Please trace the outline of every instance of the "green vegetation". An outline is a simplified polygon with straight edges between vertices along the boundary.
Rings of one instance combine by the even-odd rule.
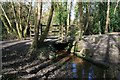
[[[78,72],[84,77],[87,73],[84,71],[91,72],[93,75],[92,69],[94,65],[103,69],[102,77],[106,77],[106,70],[112,69],[110,64],[116,62],[114,63],[119,63],[119,51],[120,53],[120,48],[119,44],[120,40],[120,0],[117,0],[117,2],[113,2],[101,0],[101,2],[76,2],[76,0],[61,0],[61,2],[55,2],[55,0],[51,0],[51,2],[47,2],[39,0],[23,0],[23,2],[16,1],[16,2],[9,0],[7,0],[12,2],[0,2],[0,38],[2,46],[3,54],[2,58],[3,64],[3,71],[2,69],[3,75],[3,79],[9,79],[13,76],[17,78],[28,78],[31,80],[41,78],[43,77],[48,80],[51,74],[52,79],[55,74],[58,78],[58,74],[62,72],[62,66],[64,65],[65,69],[68,70],[70,65],[70,69],[79,68],[83,71]],[[75,58],[81,58],[81,61],[77,60],[71,65],[71,59]],[[111,74],[118,75],[116,70]],[[83,69],[84,67],[88,67],[90,71]],[[66,73],[59,76],[65,76],[69,71],[66,71]],[[93,79],[98,77],[94,74],[95,77],[91,76]],[[87,61],[89,66],[84,65]],[[75,75],[69,73],[70,79],[71,77],[70,75]],[[116,68],[120,68],[119,64],[116,64],[119,66]],[[80,65],[85,66],[80,68]],[[77,63],[78,67],[75,67]],[[56,70],[61,68],[61,70]]]
[[[101,33],[104,34],[105,32],[106,19],[107,11],[107,2],[98,2],[94,3],[90,2],[84,3],[79,7],[77,3],[62,1],[64,2],[55,2],[54,6],[55,10],[54,10],[52,22],[51,24],[60,25],[67,25],[74,24],[76,25],[75,28],[77,32],[79,29],[80,24],[82,23],[81,28],[82,28],[84,32],[83,34],[97,34]],[[9,35],[10,36],[14,34],[16,37],[14,38],[20,38],[18,39],[29,37],[30,35],[30,26],[32,26],[36,24],[37,18],[37,3],[33,2],[2,2],[1,4],[0,2],[0,7],[2,12],[0,15],[0,17],[2,25],[2,29],[3,39],[4,39],[8,37],[7,35]],[[110,2],[109,17],[108,33],[109,32],[119,32],[120,30],[120,13],[120,7],[119,2],[117,3],[114,2]],[[50,9],[49,7],[47,11],[46,10],[45,12],[43,8],[47,9],[46,5],[50,6],[50,3],[45,2],[41,5],[45,6],[41,9],[43,9],[42,13],[42,17],[41,24],[47,24],[46,20],[47,20],[49,15],[48,12]],[[66,32],[66,35],[68,35],[67,33],[68,33],[67,31],[71,32],[72,30],[69,29],[69,27],[65,26]],[[82,12],[83,12],[83,19],[80,17],[81,13]],[[70,18],[74,15],[76,17],[73,19]],[[73,35],[76,33],[74,32],[72,32],[72,36]],[[80,11],[82,7],[83,11],[81,11]],[[83,21],[79,22],[79,19]],[[33,5],[31,4],[36,3]],[[74,14],[72,13],[73,11],[74,13]],[[71,33],[69,34],[70,36],[71,34]],[[39,26],[40,28],[40,25]]]
[[[99,2],[93,3],[95,2],[85,2],[87,3],[79,2],[67,2],[63,0],[62,2],[53,2],[49,3],[45,2],[20,2],[1,2],[0,4],[0,8],[2,12],[0,15],[0,20],[2,24],[2,36],[1,36],[3,40],[6,39],[25,39],[31,35],[31,30],[34,32],[34,37],[30,53],[33,52],[35,53],[37,49],[39,44],[43,44],[44,41],[48,35],[51,35],[53,31],[59,32],[59,35],[56,36],[60,37],[62,41],[64,36],[67,38],[68,37],[74,38],[77,40],[81,39],[82,37],[82,35],[101,34],[112,32],[119,32],[120,30],[120,8],[119,1],[115,3],[109,2]],[[57,30],[55,30],[52,25],[60,25],[56,27],[59,29]],[[33,26],[34,26],[33,30],[30,28]],[[42,26],[42,25],[46,25],[47,26]],[[71,17],[75,16],[74,17],[74,18]]]

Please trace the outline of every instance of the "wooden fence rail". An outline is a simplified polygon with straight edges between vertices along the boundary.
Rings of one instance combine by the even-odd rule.
[[[65,37],[67,35],[66,32],[66,30],[67,32],[66,27],[69,27],[67,29],[71,28],[70,27],[70,26],[74,26],[73,27],[77,25],[51,25],[50,30],[48,34],[48,36],[52,36]],[[30,36],[31,38],[34,37],[35,34],[34,29],[35,25],[31,25],[30,28]],[[39,30],[39,35],[43,34],[44,31],[46,27],[46,25],[41,24]]]

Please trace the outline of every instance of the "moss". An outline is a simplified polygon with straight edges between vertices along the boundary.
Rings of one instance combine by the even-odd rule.
[[[1,36],[0,34],[0,39],[5,40],[12,40],[17,39],[17,35],[15,34],[2,34]]]
[[[120,37],[119,37],[117,39],[120,43]]]

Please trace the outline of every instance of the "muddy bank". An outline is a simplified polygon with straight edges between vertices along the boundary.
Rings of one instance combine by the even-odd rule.
[[[49,58],[54,56],[58,56],[58,54],[70,54],[65,50],[56,50],[51,44],[46,46],[42,47],[39,52],[40,52],[40,56],[37,58],[33,60],[29,60],[29,58],[24,57],[27,52],[28,52],[30,45],[31,44],[24,44],[26,43],[19,44],[6,48],[3,49],[3,54],[2,58],[3,62],[3,67],[2,71],[3,75],[3,80],[6,79],[16,79],[28,78],[34,80],[48,79],[61,78],[102,78],[112,78],[120,79],[120,53],[119,49],[120,39],[120,35],[116,34],[115,35],[111,34],[113,35],[103,35],[97,36],[99,35],[91,36],[84,36],[83,41],[84,46],[88,48],[88,52],[90,53],[84,55],[91,56],[91,58],[95,60],[99,60],[107,63],[110,64],[110,68],[105,70],[100,67],[97,66],[78,58],[72,55],[69,56],[67,55],[68,57],[72,56],[70,59],[70,60],[64,57],[66,56],[61,57],[59,60],[50,60]],[[60,63],[63,61],[64,64]],[[78,44],[81,45],[83,44]]]

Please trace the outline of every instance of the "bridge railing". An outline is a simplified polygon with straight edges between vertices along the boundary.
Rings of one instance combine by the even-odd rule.
[[[73,28],[77,25],[51,25],[50,28],[48,35],[49,36],[54,36],[63,38],[63,37],[67,36],[68,33],[67,30],[68,32],[71,27]],[[39,35],[43,34],[44,30],[45,32],[46,25],[41,24],[39,28]],[[31,38],[34,37],[35,33],[34,29],[35,25],[31,25],[30,28],[30,36]]]

